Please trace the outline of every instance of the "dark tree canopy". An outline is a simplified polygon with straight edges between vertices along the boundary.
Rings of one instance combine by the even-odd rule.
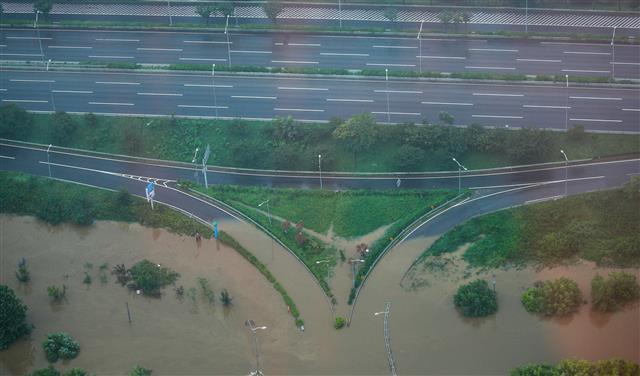
[[[8,348],[13,342],[29,333],[31,328],[25,321],[27,308],[15,294],[12,289],[5,285],[0,285],[0,351]]]
[[[464,316],[471,317],[481,317],[496,313],[498,306],[495,292],[491,289],[485,280],[477,280],[460,287],[454,297],[454,303]]]

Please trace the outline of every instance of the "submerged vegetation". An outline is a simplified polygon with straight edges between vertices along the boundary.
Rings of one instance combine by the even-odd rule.
[[[560,316],[573,314],[578,311],[583,301],[582,294],[576,282],[563,277],[559,279],[542,282],[536,282],[533,287],[527,289],[523,294],[521,300],[523,305],[528,312],[540,314],[546,316]]]
[[[498,310],[498,305],[495,291],[491,289],[485,280],[476,280],[458,288],[456,293],[453,298],[455,307],[465,316],[470,317],[482,317],[490,315],[494,313]]]
[[[72,338],[69,334],[61,332],[57,333],[48,334],[47,337],[43,343],[43,348],[48,361],[51,363],[55,363],[59,359],[71,359],[76,357],[81,349],[79,343]]]
[[[428,255],[437,255],[454,251],[464,244],[472,243],[462,257],[473,267],[499,267],[531,263],[549,266],[583,259],[595,262],[598,266],[625,267],[636,267],[640,265],[640,234],[636,225],[640,222],[640,178],[635,178],[622,188],[606,191],[587,193],[552,201],[505,210],[475,218],[456,227],[441,237],[421,256],[423,260]]]
[[[640,287],[635,275],[623,272],[612,272],[605,278],[599,275],[595,276],[591,282],[591,296],[594,310],[604,312],[614,312],[623,309],[630,304],[640,300]]]
[[[0,351],[8,348],[15,341],[27,335],[31,332],[31,327],[26,322],[26,318],[27,306],[17,297],[12,289],[4,284],[0,284],[0,308]]]
[[[640,366],[636,363],[627,360],[617,359],[604,360],[593,362],[577,359],[568,359],[562,361],[555,366],[544,364],[535,364],[527,365],[511,370],[510,375],[513,376],[577,376],[581,375],[598,376],[610,376],[614,375],[623,376],[630,376],[640,374]]]

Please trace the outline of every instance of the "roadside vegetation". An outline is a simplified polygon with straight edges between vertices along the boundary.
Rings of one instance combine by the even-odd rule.
[[[459,287],[453,298],[455,307],[461,312],[463,316],[470,317],[482,317],[490,315],[494,313],[498,310],[498,305],[495,291],[491,289],[486,281],[479,279]]]
[[[318,167],[318,154],[322,154],[322,171],[382,172],[403,171],[431,171],[452,170],[458,167],[451,161],[452,154],[468,168],[475,169],[564,160],[558,150],[563,149],[571,160],[640,152],[640,135],[627,135],[587,133],[579,125],[567,133],[528,129],[519,130],[491,129],[475,125],[464,129],[447,125],[456,121],[447,114],[433,113],[431,120],[418,124],[411,123],[388,126],[377,124],[370,115],[363,114],[344,120],[335,118],[327,124],[314,124],[300,123],[289,117],[268,121],[182,119],[169,116],[162,118],[110,117],[91,114],[76,116],[61,112],[50,115],[36,115],[27,113],[16,105],[0,105],[0,137],[57,146],[66,146],[104,152],[187,162],[191,163],[196,147],[200,150],[199,158],[205,146],[210,143],[213,153],[209,161],[211,165],[248,168],[316,171]]]
[[[621,310],[630,305],[640,300],[640,287],[635,275],[623,272],[612,272],[606,278],[599,275],[595,276],[591,282],[591,296],[594,310],[602,312],[613,312]]]
[[[149,227],[163,228],[178,234],[193,236],[197,233],[209,239],[214,235],[212,229],[188,218],[182,214],[158,204],[153,211],[145,200],[135,197],[124,191],[114,192],[51,180],[22,173],[0,171],[0,213],[34,216],[52,225],[67,223],[84,226],[92,224],[94,220],[110,220],[128,222],[136,222]],[[123,285],[134,283],[133,288],[141,288],[145,292],[157,293],[162,286],[173,283],[177,277],[175,272],[159,268],[154,263],[140,262],[128,271],[123,265],[114,265],[113,272],[117,281]],[[229,235],[221,231],[219,237],[222,242],[233,248],[258,269],[280,294],[294,317],[298,326],[304,325],[295,303],[267,268],[252,254]],[[66,286],[48,286],[47,293],[52,300],[58,302],[66,298]],[[99,269],[100,282],[106,281],[107,264],[102,264]],[[221,293],[221,300],[230,304],[232,297]],[[25,328],[15,323],[15,333],[23,333]],[[41,205],[48,205],[46,210]],[[8,336],[13,331],[6,331]]]
[[[80,344],[71,337],[68,333],[61,332],[59,333],[54,333],[48,334],[43,344],[43,348],[47,359],[50,363],[55,363],[59,359],[66,360],[76,358],[80,350]]]
[[[454,251],[464,244],[472,243],[462,257],[473,267],[494,267],[517,266],[529,263],[546,266],[563,264],[583,259],[595,262],[598,266],[617,267],[638,267],[640,263],[640,235],[636,226],[640,221],[640,178],[635,177],[622,188],[612,190],[582,194],[552,201],[505,210],[475,218],[456,227],[441,237],[420,257],[423,261],[427,255],[437,255]]]
[[[599,376],[610,376],[614,375],[623,376],[630,376],[640,374],[640,366],[636,363],[627,360],[619,359],[602,360],[593,362],[579,359],[567,359],[562,361],[555,366],[546,364],[533,364],[527,365],[511,370],[510,376],[576,376],[580,375]]]
[[[570,315],[577,312],[583,302],[582,294],[576,282],[567,278],[562,277],[554,280],[540,282],[536,282],[533,287],[528,288],[523,294],[521,300],[523,305],[528,312],[539,314],[545,316],[563,316]]]
[[[14,291],[6,285],[0,284],[0,308],[0,351],[8,348],[15,341],[28,335],[32,331],[32,326],[26,323],[26,318],[27,306],[16,296]]]

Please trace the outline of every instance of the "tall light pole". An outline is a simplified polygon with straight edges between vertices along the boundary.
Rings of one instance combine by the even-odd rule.
[[[253,320],[246,320],[245,325],[251,330],[253,339],[254,352],[256,356],[256,369],[249,374],[255,376],[261,376],[263,375],[260,364],[260,358],[257,341],[256,332],[258,330],[265,330],[268,328],[265,326],[260,326],[256,327]]]
[[[421,38],[421,34],[423,27],[424,20],[422,20],[421,19],[419,32],[417,38],[419,41],[419,53],[418,57],[419,63],[419,72],[422,73],[422,57]]]
[[[197,166],[196,162],[197,158],[197,154],[200,148],[196,147],[192,161],[192,162],[194,165],[194,177],[198,178],[197,177]],[[149,124],[148,122],[147,124]]]
[[[318,161],[319,171],[320,187],[321,191],[323,188],[322,174],[321,161],[321,154],[318,154]]]
[[[338,0],[339,14],[339,26],[341,30],[342,28],[342,21],[341,4],[341,0]]]
[[[215,63],[213,63],[212,66],[212,84],[213,94],[214,104],[215,114],[215,118],[218,119],[218,110],[216,93],[215,86]]]
[[[566,84],[566,89],[565,112],[565,132],[569,131],[568,130],[568,105],[569,93],[568,88],[569,90],[569,85],[568,74],[565,74]]]
[[[232,65],[231,64],[230,45],[228,29],[229,19],[229,15],[227,15],[226,18],[226,23],[224,31],[224,33],[226,36],[227,45],[228,49],[228,66]],[[235,7],[234,10],[235,12]]]
[[[37,26],[38,20],[38,16],[41,12],[40,10],[36,10],[35,15],[34,25],[33,28],[36,28]]]
[[[525,34],[528,34],[528,0],[526,0],[525,3]]]
[[[564,195],[566,198],[567,194],[567,189],[568,171],[568,158],[566,154],[563,150],[560,150],[565,159],[565,188]]]
[[[172,25],[172,18],[170,8],[170,0],[167,0],[167,12],[169,17],[170,25],[171,27]]]
[[[396,371],[392,352],[390,346],[390,339],[388,321],[389,316],[390,312],[390,302],[387,302],[385,306],[385,311],[374,313],[374,317],[384,313],[384,323],[383,330],[385,342],[385,348],[387,353],[389,366],[390,370],[392,376],[396,376]]]
[[[613,28],[613,32],[611,42],[612,55],[611,70],[612,72],[611,77],[612,81],[615,80],[615,43],[614,38],[615,40],[615,34],[617,26],[614,26]]]
[[[50,94],[52,103],[53,111],[56,112],[56,108],[53,91],[52,88],[52,84],[53,83],[49,82]],[[49,58],[46,64],[46,71],[48,72],[50,64],[51,64],[52,60],[50,59]]]
[[[387,122],[390,123],[390,110],[389,95],[388,76],[388,68],[385,68],[385,74],[386,90],[387,110]]]
[[[458,165],[459,191],[459,195],[461,192],[461,169],[463,169],[467,172],[467,168],[457,161],[457,160],[455,157],[451,159]]]
[[[49,177],[50,178],[52,177],[50,161],[50,156],[49,154],[51,146],[52,148],[52,143],[51,145],[50,143],[46,151],[47,157],[47,161]]]
[[[270,215],[269,199],[267,199],[267,200],[259,204],[258,207],[260,207],[265,204],[267,205],[268,215],[269,224],[272,225],[271,214]]]

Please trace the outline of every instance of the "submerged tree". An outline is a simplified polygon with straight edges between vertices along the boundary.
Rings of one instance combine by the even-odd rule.
[[[5,285],[0,285],[0,350],[6,349],[16,340],[26,335],[31,331],[31,327],[26,322],[26,314],[27,308],[15,294],[12,289]]]

